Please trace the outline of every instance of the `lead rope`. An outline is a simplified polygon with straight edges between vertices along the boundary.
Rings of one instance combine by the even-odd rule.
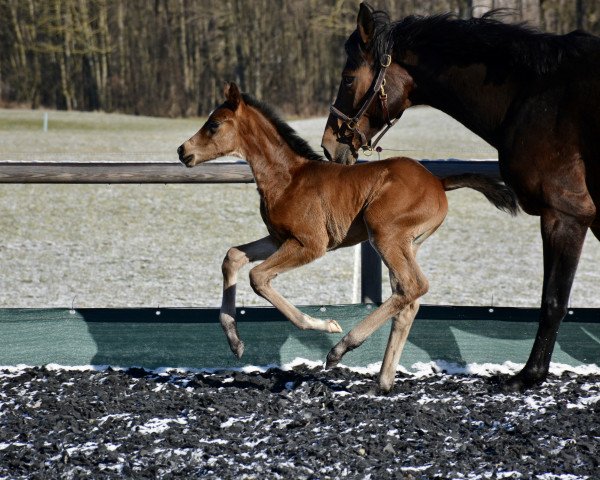
[[[365,156],[371,156],[375,149],[379,154],[382,150],[382,148],[376,146],[381,139],[397,122],[400,118],[400,116],[391,121],[384,129],[375,139],[370,145],[364,145],[361,147]]]

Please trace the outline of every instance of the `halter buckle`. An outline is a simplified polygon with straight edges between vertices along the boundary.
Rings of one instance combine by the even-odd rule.
[[[373,149],[372,146],[368,145],[361,146],[363,153],[366,157],[370,157],[373,153]]]
[[[357,126],[357,122],[355,120],[351,120],[347,122],[347,128],[352,131],[355,131]]]
[[[381,66],[384,68],[386,68],[390,66],[392,61],[392,58],[390,54],[384,54],[383,58],[381,62]]]

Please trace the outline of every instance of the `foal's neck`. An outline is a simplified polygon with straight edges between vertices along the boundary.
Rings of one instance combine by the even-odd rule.
[[[261,197],[268,203],[278,197],[292,181],[295,173],[298,169],[310,161],[296,153],[278,132],[274,125],[253,109],[253,118],[249,118],[241,130],[243,141],[243,154],[251,169]]]

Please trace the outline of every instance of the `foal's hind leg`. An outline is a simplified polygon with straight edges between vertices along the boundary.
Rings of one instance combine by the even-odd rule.
[[[359,323],[332,348],[327,357],[326,368],[330,368],[337,365],[345,353],[358,347],[374,332],[379,328],[389,319],[399,314],[403,309],[426,293],[428,289],[428,282],[415,260],[411,239],[406,239],[399,246],[397,242],[389,241],[384,242],[375,240],[375,246],[386,264],[390,270],[390,275],[394,280],[392,287],[392,295],[377,309]],[[393,359],[396,353],[389,352]],[[394,335],[394,339],[403,337]]]
[[[227,253],[222,265],[223,281],[223,294],[222,303],[220,311],[220,321],[223,329],[226,335],[231,349],[238,358],[242,356],[244,349],[244,344],[240,339],[235,318],[236,310],[235,304],[237,277],[239,270],[247,263],[265,259],[278,249],[272,237],[268,236],[253,242],[230,248]]]
[[[326,246],[321,247],[317,246],[301,245],[297,240],[286,240],[274,254],[270,256],[262,263],[253,268],[250,272],[250,283],[256,293],[267,300],[297,327],[303,330],[309,329],[323,331],[331,333],[339,333],[343,331],[336,320],[319,320],[304,314],[289,302],[270,285],[271,280],[279,274],[309,263],[323,255],[326,251]]]
[[[379,388],[382,393],[387,393],[392,389],[394,382],[398,363],[411,327],[419,308],[419,301],[416,300],[403,309],[400,314],[392,318],[392,324],[383,362],[380,370],[379,381]],[[395,288],[396,281],[390,270],[390,282],[392,290]],[[416,247],[413,250],[416,255]]]
[[[393,387],[396,372],[400,357],[413,322],[419,308],[419,301],[416,300],[403,309],[401,313],[393,318],[390,334],[379,376],[379,388],[382,393],[388,393]]]

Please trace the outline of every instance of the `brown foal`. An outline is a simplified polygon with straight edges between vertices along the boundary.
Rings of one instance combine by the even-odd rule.
[[[179,158],[188,168],[224,155],[234,155],[245,159],[251,167],[261,199],[261,213],[269,233],[268,237],[229,249],[222,265],[224,281],[220,320],[233,352],[241,358],[244,346],[238,335],[235,318],[235,291],[238,271],[246,263],[265,260],[250,271],[250,283],[255,292],[268,301],[298,328],[340,333],[342,329],[338,321],[316,319],[302,313],[271,286],[271,281],[279,274],[309,263],[331,250],[354,245],[369,239],[389,269],[392,295],[355,327],[332,349],[327,358],[327,367],[335,366],[346,352],[357,347],[389,319],[394,319],[379,379],[379,387],[384,393],[391,389],[400,355],[419,306],[419,298],[428,291],[428,282],[414,259],[420,244],[441,225],[447,212],[446,190],[468,187],[481,191],[496,207],[515,213],[516,205],[512,192],[499,182],[478,175],[461,175],[438,179],[416,161],[406,158],[396,158],[378,162],[349,166],[324,161],[286,124],[265,105],[244,94],[233,83],[225,87],[225,102],[213,112],[201,129],[178,149]]]

